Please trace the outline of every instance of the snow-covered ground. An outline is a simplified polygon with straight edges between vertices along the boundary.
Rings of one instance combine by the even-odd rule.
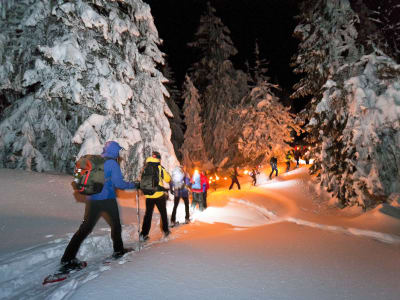
[[[0,299],[182,299],[186,298],[197,299],[398,299],[400,292],[400,207],[385,205],[365,213],[357,209],[339,210],[328,204],[334,202],[316,187],[304,167],[284,174],[270,181],[263,172],[259,177],[259,183],[255,188],[249,184],[250,178],[239,177],[243,190],[228,190],[226,186],[220,186],[208,196],[209,208],[201,213],[195,210],[192,223],[173,228],[171,237],[163,240],[159,225],[159,215],[155,209],[149,241],[143,248],[109,264],[104,264],[104,259],[113,252],[108,226],[102,219],[81,247],[78,257],[88,261],[89,266],[63,282],[42,286],[43,277],[56,270],[61,256],[70,238],[78,227],[84,212],[84,204],[73,196],[69,175],[43,174],[0,168]],[[119,192],[120,213],[124,226],[122,235],[126,245],[138,248],[137,235],[136,191]],[[177,220],[184,221],[184,208],[182,202],[178,209]],[[144,213],[144,200],[141,196],[140,204],[141,218]],[[172,201],[168,201],[168,214],[172,209]]]

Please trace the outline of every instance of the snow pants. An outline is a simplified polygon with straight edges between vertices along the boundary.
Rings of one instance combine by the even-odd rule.
[[[151,226],[152,217],[154,209],[155,205],[159,211],[161,217],[162,225],[162,229],[164,233],[165,233],[169,232],[168,219],[167,215],[166,202],[166,195],[164,194],[163,196],[156,198],[146,198],[146,209],[142,227],[141,234],[146,237],[149,233]]]
[[[229,188],[230,191],[235,183],[240,191],[240,184],[237,178],[235,176],[233,179],[232,177],[232,182]]]
[[[287,173],[290,169],[290,161],[286,161],[286,167],[287,165],[286,171]]]
[[[101,215],[111,227],[111,236],[113,243],[114,252],[118,252],[124,250],[121,234],[121,226],[118,205],[116,199],[107,199],[105,200],[90,200],[86,201],[85,213],[84,218],[79,228],[70,241],[61,260],[62,263],[67,262],[75,258],[82,242],[92,231]]]
[[[175,222],[176,220],[176,211],[181,197],[177,196],[174,196],[174,205],[171,217],[171,222]],[[188,197],[182,197],[183,200],[185,205],[185,220],[189,220],[190,215],[189,214],[189,201]]]
[[[271,164],[271,168],[272,170],[269,176],[270,180],[271,179],[274,171],[276,172],[276,176],[278,176],[278,172],[277,165],[275,164]]]
[[[207,207],[207,191],[206,191],[204,192],[203,193],[203,206],[205,210]]]
[[[203,192],[193,192],[192,206],[193,210],[195,209],[197,203],[199,206],[199,210],[202,211],[204,210],[204,205]]]

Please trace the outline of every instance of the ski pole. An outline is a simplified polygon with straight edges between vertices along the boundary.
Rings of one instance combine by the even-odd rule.
[[[138,189],[136,194],[137,206],[137,211],[138,227],[138,236],[139,252],[140,252],[141,245],[140,238],[140,217],[139,202],[140,202],[139,195],[139,191]]]

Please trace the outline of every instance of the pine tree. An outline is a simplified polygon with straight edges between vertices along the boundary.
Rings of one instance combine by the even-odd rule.
[[[215,10],[208,2],[206,13],[201,17],[199,26],[195,36],[195,41],[189,44],[192,47],[197,51],[200,57],[199,61],[195,63],[191,69],[190,75],[199,91],[200,97],[199,101],[202,108],[202,117],[204,121],[203,132],[209,133],[204,136],[208,156],[214,165],[218,165],[226,159],[225,154],[228,150],[230,146],[225,137],[221,135],[223,132],[223,122],[226,121],[227,111],[237,106],[248,91],[247,82],[247,77],[244,72],[236,70],[229,58],[238,53],[229,36],[230,31],[215,14]]]
[[[0,98],[5,97],[11,103],[2,116],[0,127],[0,167],[20,168],[38,171],[54,170],[64,172],[71,172],[76,158],[88,153],[99,154],[106,140],[117,140],[124,148],[121,166],[126,175],[132,178],[138,175],[146,157],[153,150],[160,150],[165,168],[172,167],[178,163],[170,140],[171,130],[165,114],[171,114],[163,97],[169,94],[162,83],[167,81],[156,66],[163,63],[163,55],[158,48],[160,40],[148,5],[140,0],[120,1],[53,1],[47,0],[37,1],[21,0],[6,9],[7,18],[0,20],[0,85]]]
[[[341,205],[359,205],[366,209],[374,206],[391,198],[391,194],[400,193],[399,181],[400,177],[399,167],[400,153],[394,145],[399,144],[399,126],[400,114],[399,105],[396,101],[400,92],[399,79],[399,66],[374,45],[367,47],[361,42],[355,25],[357,20],[362,19],[351,8],[348,1],[321,0],[315,3],[307,2],[313,6],[303,6],[304,11],[302,20],[307,23],[299,25],[296,30],[302,38],[298,60],[305,64],[302,68],[310,71],[297,87],[301,90],[305,83],[315,80],[318,84],[307,90],[314,98],[310,108],[308,129],[315,142],[316,154],[316,163],[312,168],[320,173],[321,184],[338,199]],[[322,53],[320,65],[316,65],[314,60],[307,60],[307,48],[310,53]],[[325,32],[322,36],[328,45],[324,46],[313,36],[317,32]],[[369,36],[375,29],[363,29],[362,36]],[[363,55],[364,51],[368,51],[369,55]],[[347,25],[342,20],[348,20]]]
[[[186,129],[184,137],[184,142],[181,148],[182,159],[183,163],[187,168],[192,169],[199,167],[205,167],[209,165],[207,158],[203,140],[202,127],[202,121],[200,116],[201,112],[201,108],[199,102],[199,95],[198,91],[191,81],[190,77],[186,75],[183,90],[184,105],[183,110],[186,125]]]
[[[172,132],[171,140],[174,146],[174,149],[178,159],[182,160],[180,152],[180,148],[183,143],[184,139],[184,126],[182,116],[181,106],[182,98],[181,91],[177,88],[175,79],[174,74],[170,67],[168,63],[166,62],[163,68],[163,75],[169,80],[165,84],[169,94],[169,98],[165,99],[167,104],[173,115],[168,117]]]

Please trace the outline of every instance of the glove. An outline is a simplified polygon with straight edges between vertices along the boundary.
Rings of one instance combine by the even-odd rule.
[[[136,187],[136,189],[140,189],[140,181],[134,181],[134,183]]]

